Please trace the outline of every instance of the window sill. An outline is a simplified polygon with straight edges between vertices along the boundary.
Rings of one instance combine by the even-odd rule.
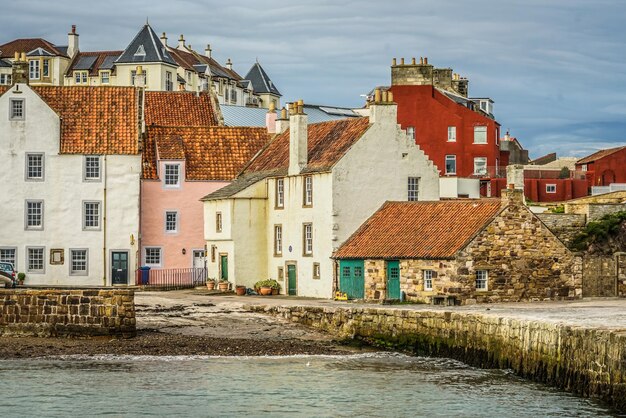
[[[489,143],[485,142],[474,142],[471,144],[476,145],[486,145]]]

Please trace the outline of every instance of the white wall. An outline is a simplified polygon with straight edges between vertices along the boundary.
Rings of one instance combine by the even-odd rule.
[[[470,198],[480,198],[480,183],[479,179],[472,179],[453,177],[442,177],[439,179],[440,183],[440,194],[442,198],[458,198],[459,195],[466,195]]]

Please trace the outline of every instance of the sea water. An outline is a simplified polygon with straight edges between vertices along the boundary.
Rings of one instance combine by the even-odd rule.
[[[86,417],[99,416],[124,417],[147,416],[181,417],[236,416],[269,417],[468,417],[611,416],[611,412],[597,403],[518,378],[508,371],[476,369],[452,360],[405,356],[397,354],[367,354],[348,356],[224,357],[160,357],[138,356],[65,357],[29,360],[0,360],[0,417]]]

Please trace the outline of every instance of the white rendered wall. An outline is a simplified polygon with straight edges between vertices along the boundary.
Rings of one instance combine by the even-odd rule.
[[[470,179],[454,177],[440,177],[440,194],[441,198],[458,198],[459,195],[466,195],[470,198],[480,198],[480,183],[479,179]]]

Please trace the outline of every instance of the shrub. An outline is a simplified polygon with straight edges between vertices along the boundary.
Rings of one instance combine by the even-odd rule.
[[[609,238],[617,235],[623,222],[626,221],[626,210],[612,214],[606,215],[597,221],[591,222],[587,225],[584,231],[573,238],[571,245],[572,249],[582,251],[589,249],[589,246],[596,243],[601,243],[609,239]]]
[[[276,280],[272,279],[268,279],[266,280],[260,280],[255,283],[254,286],[255,289],[258,289],[262,287],[271,287],[269,288],[280,290],[280,285]]]

